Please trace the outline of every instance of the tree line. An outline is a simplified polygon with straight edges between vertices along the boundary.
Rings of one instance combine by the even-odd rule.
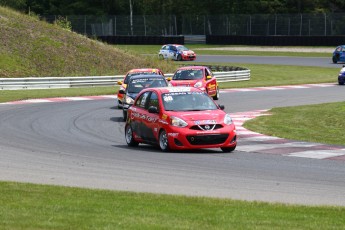
[[[263,14],[308,13],[318,13],[345,12],[345,0],[76,0],[72,1],[68,0],[0,0],[0,5],[10,7],[23,12],[29,13],[34,13],[38,15],[127,15],[131,14],[136,15],[184,15],[188,14],[199,15],[240,14]]]

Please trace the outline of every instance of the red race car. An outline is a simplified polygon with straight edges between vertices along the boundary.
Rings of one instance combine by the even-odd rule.
[[[152,68],[141,68],[139,69],[133,69],[129,71],[128,71],[123,80],[124,81],[118,81],[117,84],[121,86],[120,87],[117,94],[118,106],[118,108],[122,108],[123,106],[124,98],[124,94],[119,91],[125,91],[130,78],[131,77],[137,75],[149,75],[156,74],[164,76],[164,74],[160,69]]]
[[[220,96],[218,84],[216,78],[208,67],[204,66],[188,66],[184,67],[178,68],[171,79],[169,78],[170,82],[172,86],[185,86],[198,88],[208,93],[214,100],[218,100]]]
[[[230,152],[235,150],[237,143],[235,126],[229,114],[223,111],[224,107],[216,104],[205,92],[193,87],[165,87],[161,88],[148,88],[141,91],[134,103],[128,110],[128,115],[125,127],[125,138],[128,146],[138,146],[139,143],[143,143],[156,145],[158,144],[162,151],[208,148],[220,148],[225,152]]]

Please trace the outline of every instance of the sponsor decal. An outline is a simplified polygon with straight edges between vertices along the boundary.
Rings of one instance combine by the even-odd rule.
[[[146,120],[151,123],[155,123],[157,120],[157,118],[156,117],[146,116],[145,114],[141,114],[137,112],[134,112],[134,110],[131,114],[131,119],[138,118],[145,120]]]
[[[215,89],[216,88],[216,84],[209,84],[208,87],[210,90]]]
[[[178,133],[168,133],[168,136],[175,137],[176,137],[180,134]]]

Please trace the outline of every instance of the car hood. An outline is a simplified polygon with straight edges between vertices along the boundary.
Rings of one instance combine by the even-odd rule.
[[[194,54],[194,51],[190,50],[186,51],[179,51],[182,53],[190,55],[188,54]]]
[[[196,123],[200,122],[205,124],[208,123],[208,124],[213,123],[223,123],[225,112],[221,110],[205,110],[203,111],[186,111],[172,112],[174,111],[169,112],[169,115],[178,117],[186,121],[187,122],[192,122]]]
[[[170,83],[174,86],[188,86],[192,87],[198,82],[202,80],[198,79],[196,80],[171,80]]]

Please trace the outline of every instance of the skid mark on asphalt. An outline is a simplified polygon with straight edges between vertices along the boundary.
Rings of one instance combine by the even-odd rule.
[[[345,161],[345,146],[333,145],[328,145],[317,143],[298,141],[291,140],[270,136],[265,135],[248,130],[243,127],[243,123],[248,120],[252,119],[259,116],[263,116],[270,115],[266,110],[258,110],[254,111],[237,113],[232,113],[231,116],[233,120],[237,130],[238,136],[238,147],[235,149],[239,151],[281,155],[292,157],[310,158],[317,159],[325,159],[340,160]]]

